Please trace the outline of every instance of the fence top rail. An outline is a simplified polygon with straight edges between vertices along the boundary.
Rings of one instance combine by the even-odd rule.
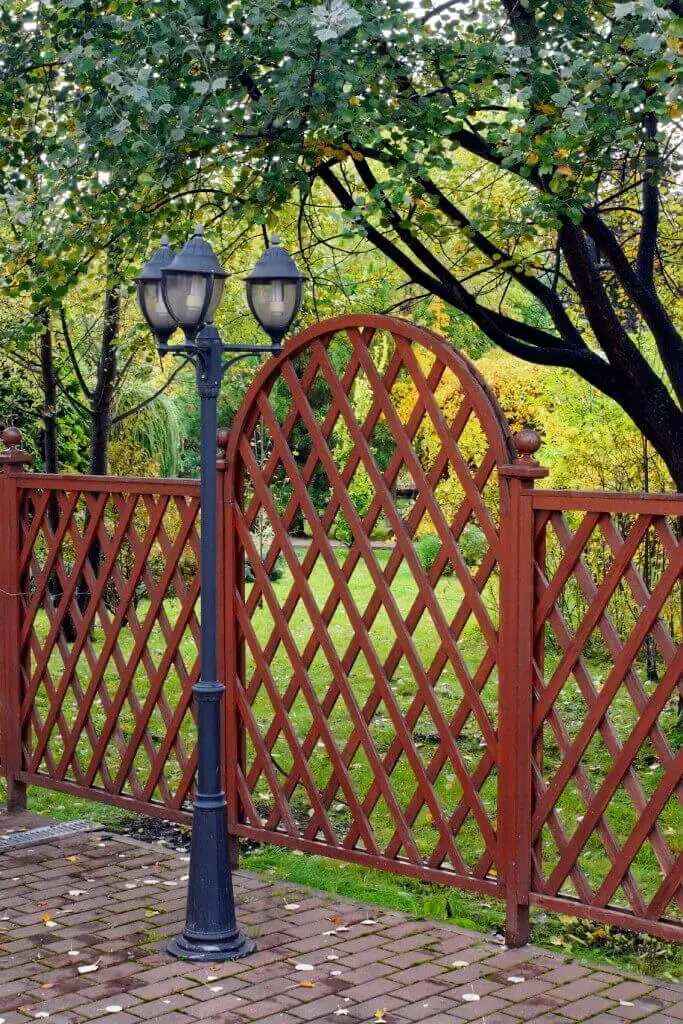
[[[597,491],[552,490],[528,491],[534,509],[554,511],[580,511],[613,513],[667,515],[683,515],[683,494],[678,492],[666,493],[606,492]]]
[[[80,491],[86,493],[151,494],[191,497],[198,497],[200,493],[200,480],[172,478],[145,478],[64,474],[26,473],[21,476],[19,483],[20,489],[29,490]]]

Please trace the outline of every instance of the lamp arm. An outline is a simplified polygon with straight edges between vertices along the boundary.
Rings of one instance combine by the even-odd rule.
[[[162,355],[170,354],[179,355],[183,355],[194,362],[196,355],[196,346],[187,344],[177,345],[169,345],[165,343],[158,343],[156,347],[159,354]]]

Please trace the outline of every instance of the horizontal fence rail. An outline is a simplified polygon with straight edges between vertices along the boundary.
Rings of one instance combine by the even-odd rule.
[[[542,490],[536,483],[546,473],[533,458],[539,438],[510,437],[493,397],[471,366],[431,333],[388,318],[359,317],[327,322],[299,335],[251,386],[218,465],[220,676],[228,684],[224,716],[225,777],[232,835],[390,870],[506,899],[508,943],[527,940],[529,905],[683,941],[682,779],[683,697],[683,495]],[[199,676],[199,483],[30,473],[15,430],[9,430],[0,460],[0,770],[7,779],[8,804],[20,807],[29,784],[157,816],[190,822],[197,750],[191,688]],[[428,531],[437,543],[429,565],[418,557],[419,537]],[[372,531],[383,520],[392,543],[375,543]]]

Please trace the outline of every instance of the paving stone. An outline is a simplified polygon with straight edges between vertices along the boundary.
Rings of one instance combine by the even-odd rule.
[[[578,1021],[582,1021],[599,1013],[610,1008],[612,1004],[606,999],[600,996],[595,996],[591,995],[577,1001],[569,1003],[562,1007],[562,1013],[573,1020]]]
[[[400,1019],[409,1021],[422,1022],[426,1015],[434,1015],[438,1013],[447,1013],[453,1007],[453,1000],[440,995],[435,996],[419,1000],[401,1008],[400,1013]]]
[[[451,1012],[455,1018],[465,1020],[477,1020],[481,1018],[488,1020],[489,1015],[497,1011],[505,1010],[507,1005],[503,1000],[495,996],[484,996],[478,1001],[457,1003],[453,1005]]]
[[[681,1024],[683,1017],[682,989],[614,969],[591,968],[531,947],[518,950],[506,949],[463,929],[422,921],[240,871],[234,874],[240,919],[248,932],[257,936],[258,953],[235,963],[201,965],[170,960],[165,951],[165,939],[181,930],[185,911],[185,885],[178,882],[188,867],[174,851],[113,836],[101,846],[99,836],[71,836],[38,849],[4,854],[0,890],[9,906],[22,908],[12,914],[10,931],[0,933],[0,1014],[7,1024],[25,1024],[40,1007],[50,1013],[49,1024],[199,1024],[341,1024],[336,1009],[347,1008],[349,1024],[371,1023],[377,1010],[386,1010],[388,1024],[527,1024],[623,1024],[641,1020],[653,1024]],[[59,928],[46,930],[41,914],[70,906],[65,895],[70,887],[87,889],[87,895],[73,903],[73,912],[59,916]],[[98,970],[86,976],[77,975],[76,965],[98,962]],[[348,930],[326,936],[339,918]],[[315,971],[296,972],[296,963],[311,963]],[[520,985],[507,982],[511,974],[526,978]],[[285,902],[300,904],[297,912],[284,911]],[[479,1001],[462,1000],[465,992],[478,993]],[[466,968],[452,968],[457,960],[467,961]],[[107,1005],[122,1006],[120,1012],[107,1012]],[[73,948],[81,952],[77,959],[68,955]],[[64,865],[71,854],[79,860]]]

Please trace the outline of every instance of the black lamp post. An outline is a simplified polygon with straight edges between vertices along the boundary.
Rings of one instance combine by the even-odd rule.
[[[277,237],[247,279],[247,296],[251,311],[273,342],[269,345],[223,344],[212,318],[222,298],[226,274],[199,227],[176,257],[165,238],[137,278],[138,301],[144,317],[156,336],[158,352],[181,355],[194,363],[200,402],[201,560],[201,673],[194,690],[198,735],[198,770],[194,806],[186,922],[183,934],[169,941],[168,952],[182,959],[207,962],[233,960],[248,956],[255,948],[254,941],[239,930],[236,920],[231,870],[227,847],[227,804],[221,781],[221,703],[225,686],[217,679],[216,572],[216,468],[217,400],[223,375],[235,361],[255,354],[278,355],[284,336],[300,309],[303,277]],[[176,327],[183,328],[185,342],[174,346],[168,342]]]

